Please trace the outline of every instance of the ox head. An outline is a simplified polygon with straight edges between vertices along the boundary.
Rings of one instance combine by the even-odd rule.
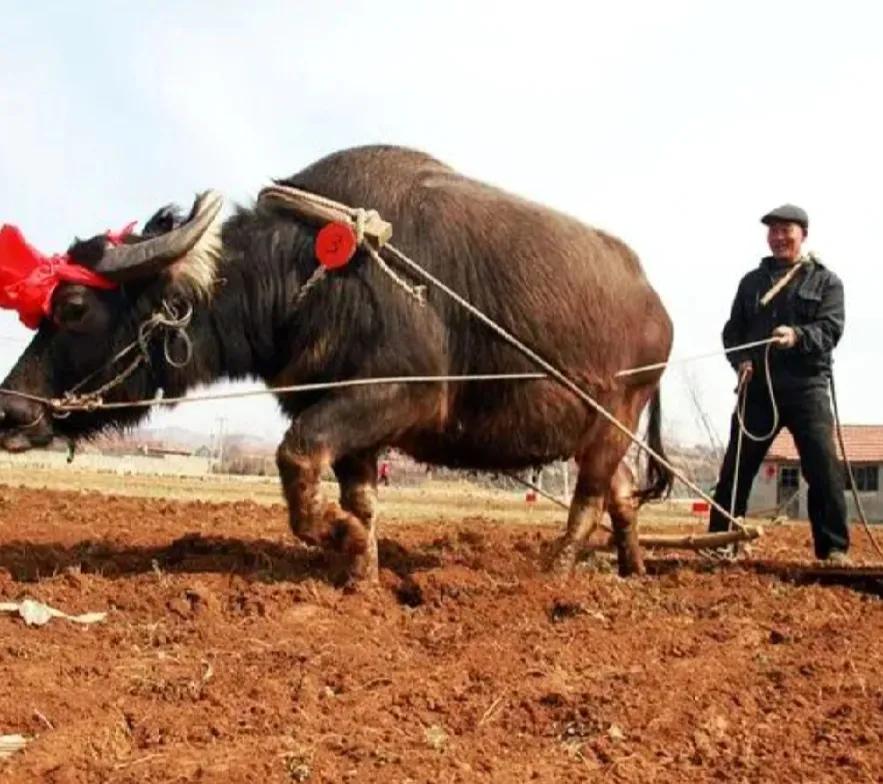
[[[156,347],[144,340],[144,322],[169,305],[182,311],[212,295],[220,249],[220,194],[210,191],[198,196],[188,217],[173,207],[162,208],[150,219],[140,234],[128,233],[121,237],[107,234],[76,241],[64,256],[45,259],[28,248],[40,261],[28,277],[30,299],[41,304],[29,312],[8,286],[0,294],[3,306],[17,308],[24,322],[37,329],[34,337],[0,388],[20,394],[0,393],[0,448],[14,452],[48,444],[54,436],[76,439],[110,427],[131,425],[146,415],[147,409],[129,409],[77,411],[62,415],[36,398],[56,400],[74,388],[82,393],[96,390],[117,378],[140,352],[145,362],[106,393],[106,398],[121,401],[154,397],[162,382],[149,360]],[[127,347],[132,347],[125,357],[115,359]]]

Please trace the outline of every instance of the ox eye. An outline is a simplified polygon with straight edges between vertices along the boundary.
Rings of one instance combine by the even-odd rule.
[[[67,301],[59,304],[55,310],[55,320],[62,326],[68,326],[76,324],[81,321],[87,312],[87,307],[85,303],[81,301]]]

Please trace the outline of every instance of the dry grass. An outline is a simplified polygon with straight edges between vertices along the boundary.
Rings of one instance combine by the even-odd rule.
[[[267,505],[282,505],[279,478],[226,475],[208,475],[201,477],[183,477],[115,474],[77,469],[74,464],[70,469],[16,468],[4,472],[0,481],[3,485],[55,490],[92,491],[110,495],[192,501],[232,502],[245,500]],[[457,520],[473,517],[486,517],[503,522],[562,526],[566,517],[565,511],[541,497],[535,503],[526,503],[524,490],[510,491],[491,489],[466,481],[426,480],[419,485],[380,487],[381,519],[388,521]],[[640,515],[643,524],[690,523],[689,507],[684,503],[672,502],[645,507]],[[337,496],[336,484],[324,483],[324,491],[330,496]],[[697,525],[702,526],[702,520],[693,519]]]

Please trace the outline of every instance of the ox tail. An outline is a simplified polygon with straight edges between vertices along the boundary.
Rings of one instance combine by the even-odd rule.
[[[674,477],[672,471],[653,457],[648,456],[646,475],[646,485],[635,494],[640,506],[648,501],[667,497],[671,493]],[[668,460],[663,447],[661,435],[661,398],[660,389],[657,385],[650,405],[647,435],[647,442],[652,449],[664,459]]]

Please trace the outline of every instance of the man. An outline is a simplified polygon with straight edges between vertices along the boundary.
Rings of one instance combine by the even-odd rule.
[[[388,487],[390,483],[391,465],[389,459],[385,458],[380,462],[378,479],[379,483]]]
[[[783,425],[792,433],[801,461],[801,468],[808,485],[808,506],[816,558],[836,563],[846,562],[849,544],[843,473],[835,452],[829,390],[833,347],[837,345],[845,325],[843,287],[839,278],[816,259],[802,256],[802,246],[808,232],[808,216],[804,210],[788,203],[767,213],[761,220],[768,228],[767,240],[772,253],[741,280],[722,337],[726,348],[772,337],[776,340],[769,348],[769,368],[774,404],[770,395],[765,347],[734,352],[727,355],[745,389],[744,426],[753,437],[743,434],[737,472],[737,451],[740,426],[736,413],[732,418],[730,439],[717,484],[714,500],[729,512],[736,477],[735,516],[744,516],[751,485],[773,440]],[[727,531],[728,520],[712,509],[709,531]]]

